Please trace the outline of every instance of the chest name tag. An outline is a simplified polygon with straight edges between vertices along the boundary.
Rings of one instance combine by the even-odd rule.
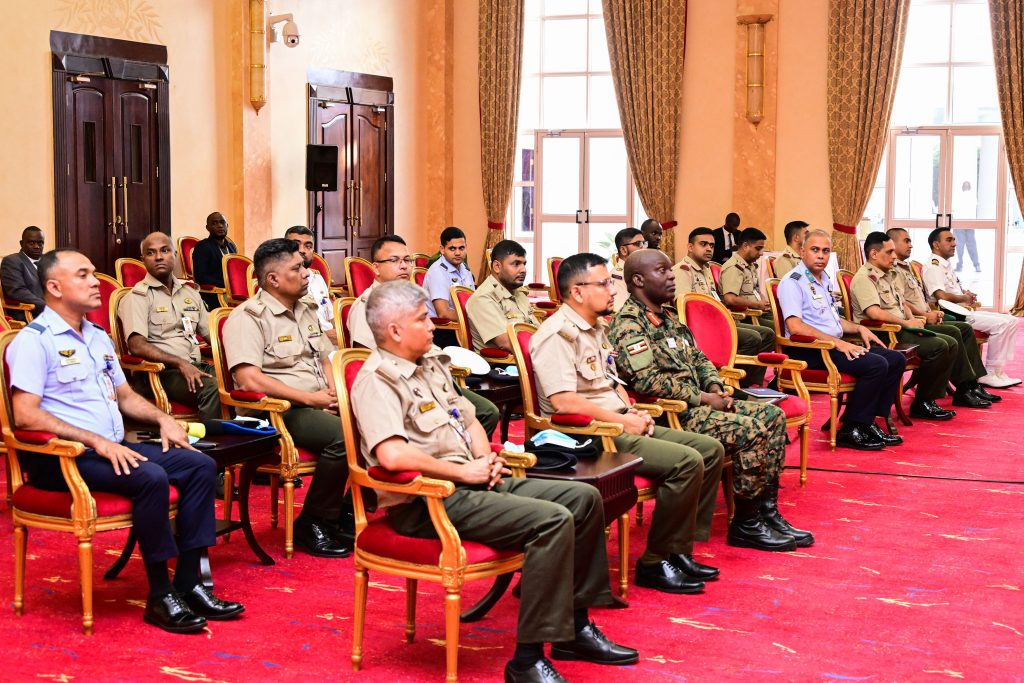
[[[278,337],[277,341],[280,342],[288,342],[292,341],[292,337],[289,335],[283,335]]]
[[[675,339],[671,337],[670,337],[666,339],[666,343],[669,348],[673,349],[677,348],[677,345]]]
[[[164,306],[159,306],[154,310],[158,313],[165,313],[169,311],[168,307]]]
[[[436,403],[433,401],[429,401],[427,402],[421,403],[418,407],[419,412],[422,414],[434,409],[436,407]]]
[[[70,357],[65,357],[60,360],[60,364],[62,367],[76,365],[80,363],[80,358],[72,356]]]

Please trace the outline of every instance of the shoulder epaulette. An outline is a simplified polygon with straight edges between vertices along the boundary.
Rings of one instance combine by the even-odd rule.
[[[46,328],[39,323],[40,322],[34,321],[26,325],[25,329],[30,329],[37,333],[42,333]]]
[[[794,271],[788,276],[792,279],[797,280],[801,279],[802,275],[799,271]]]
[[[563,324],[561,329],[559,330],[558,335],[573,344],[579,336],[581,330],[575,325],[567,320]]]
[[[140,281],[134,285],[131,290],[132,293],[138,295],[145,296],[148,292],[150,288],[144,281]]]
[[[397,385],[400,381],[401,375],[396,365],[383,359],[373,370],[375,374],[381,377],[393,386]]]
[[[97,329],[106,334],[106,330],[100,325],[96,323],[90,321],[90,325],[91,324]]]
[[[684,263],[683,263],[679,265],[679,266],[681,270],[689,272],[691,269],[689,265]]]
[[[266,305],[257,297],[251,297],[243,303],[240,307],[253,317],[258,318],[261,316]]]
[[[937,258],[932,258],[931,260],[931,264],[936,266],[940,266],[940,262],[939,261]]]

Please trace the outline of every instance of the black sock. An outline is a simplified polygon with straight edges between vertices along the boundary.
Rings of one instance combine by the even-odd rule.
[[[199,568],[202,549],[194,549],[181,552],[178,558],[173,584],[174,588],[180,595],[189,592],[199,581]]]
[[[543,643],[523,643],[517,642],[515,651],[513,655],[512,662],[513,667],[519,670],[525,670],[531,667],[537,662],[543,658],[544,654],[543,647]]]
[[[589,616],[587,608],[575,609],[573,614],[574,624],[574,630],[577,634],[583,629],[590,624]]]
[[[168,572],[168,568],[166,560],[157,562],[145,563],[145,569],[149,586],[149,597],[154,598],[162,596],[172,591],[172,587]]]

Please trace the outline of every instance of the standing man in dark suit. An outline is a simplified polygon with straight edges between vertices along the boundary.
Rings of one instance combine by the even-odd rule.
[[[194,277],[197,285],[210,285],[221,288],[225,286],[222,267],[222,263],[224,255],[237,253],[237,249],[233,242],[227,237],[228,229],[228,222],[220,212],[213,212],[206,218],[206,228],[209,233],[209,237],[196,243],[192,253]],[[220,302],[216,294],[210,293],[202,293],[201,295],[208,309],[212,310],[220,306]]]
[[[731,212],[726,216],[724,225],[713,230],[714,244],[714,249],[711,261],[720,264],[724,264],[732,255],[737,246],[739,235],[740,216],[736,213]]]
[[[40,314],[45,306],[42,290],[39,280],[36,265],[44,250],[44,235],[39,227],[29,226],[24,229],[19,243],[21,248],[19,252],[4,257],[0,263],[0,281],[5,299],[31,304],[35,306],[33,316]],[[24,312],[15,311],[12,316],[20,320],[25,320]]]

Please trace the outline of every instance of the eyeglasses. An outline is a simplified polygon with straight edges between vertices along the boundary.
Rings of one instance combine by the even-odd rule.
[[[382,260],[377,260],[373,263],[380,264],[387,264],[396,265],[403,261],[406,265],[413,266],[415,263],[415,259],[411,257],[401,257],[395,256],[390,258]]]
[[[640,240],[638,241],[632,242],[624,244],[623,246],[628,247],[633,246],[637,247],[641,249],[647,248],[648,244],[647,240]]]
[[[576,286],[595,286],[602,287],[606,289],[613,289],[614,285],[613,279],[609,278],[603,280],[591,282],[580,282],[576,283]]]

